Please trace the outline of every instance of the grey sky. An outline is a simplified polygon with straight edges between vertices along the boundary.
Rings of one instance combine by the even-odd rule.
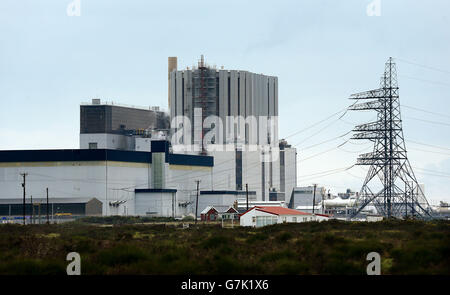
[[[231,69],[239,69],[279,76],[280,134],[284,137],[312,124],[349,105],[348,96],[354,92],[376,88],[388,57],[398,58],[401,104],[447,115],[440,116],[404,107],[402,111],[406,139],[447,148],[438,148],[407,142],[411,164],[419,169],[415,171],[430,200],[450,199],[450,119],[449,115],[450,71],[450,2],[446,0],[437,1],[381,0],[381,16],[367,16],[366,10],[369,0],[247,1],[119,1],[81,0],[81,16],[67,16],[66,9],[71,0],[36,1],[2,0],[0,6],[0,149],[78,148],[79,104],[94,97],[134,105],[158,105],[167,109],[167,56],[179,56],[179,67],[191,66],[203,53],[209,63]],[[290,143],[299,145],[299,185],[306,185],[315,182],[331,188],[336,192],[349,187],[358,191],[365,173],[361,167],[319,178],[311,178],[311,174],[349,166],[355,162],[358,152],[371,145],[349,144],[314,157],[309,157],[338,146],[347,137],[308,149],[300,149],[345,133],[352,128],[351,123],[370,121],[374,113],[357,114],[349,113],[340,121],[335,122],[321,132],[316,133],[333,120],[289,138]],[[438,71],[401,61],[408,61],[443,70]],[[425,122],[418,119],[445,123],[441,124]]]

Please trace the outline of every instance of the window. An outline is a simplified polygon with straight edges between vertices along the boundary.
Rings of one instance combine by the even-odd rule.
[[[292,220],[292,221],[296,223],[297,221],[297,217],[293,217]]]
[[[256,227],[258,227],[275,224],[277,223],[277,217],[267,216],[260,216],[256,217]]]
[[[93,143],[89,143],[89,149],[97,149],[97,143],[95,142]]]
[[[256,216],[252,217],[252,223],[255,223],[256,221],[256,217],[254,217]]]

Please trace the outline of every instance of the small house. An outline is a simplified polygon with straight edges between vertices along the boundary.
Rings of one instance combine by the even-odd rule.
[[[216,205],[212,206],[207,206],[201,213],[201,220],[204,221],[212,221],[224,219],[231,219],[229,218],[237,219],[238,217],[238,211],[233,207],[231,206]]]

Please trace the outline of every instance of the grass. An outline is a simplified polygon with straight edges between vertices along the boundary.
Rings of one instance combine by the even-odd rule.
[[[415,221],[386,221],[374,223],[333,221],[320,223],[280,224],[257,229],[240,227],[232,229],[222,229],[220,225],[200,224],[186,229],[169,218],[165,224],[163,220],[145,220],[134,218],[101,218],[97,217],[59,225],[0,225],[0,274],[35,274],[64,275],[67,267],[66,255],[70,252],[80,252],[82,274],[274,274],[339,274],[364,275],[367,267],[366,254],[374,251],[381,254],[381,274],[450,274],[450,221],[425,222]],[[107,227],[99,225],[113,224]]]

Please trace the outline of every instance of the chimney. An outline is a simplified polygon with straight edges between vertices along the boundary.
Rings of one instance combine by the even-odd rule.
[[[168,57],[168,82],[169,80],[168,87],[168,105],[170,109],[170,73],[175,70],[176,72],[177,68],[177,57]]]

